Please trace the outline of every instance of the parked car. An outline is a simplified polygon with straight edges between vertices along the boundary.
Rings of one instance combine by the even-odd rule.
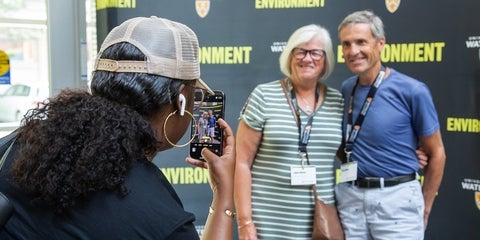
[[[46,87],[38,86],[34,84],[25,84],[14,84],[7,88],[4,93],[0,95],[0,122],[16,122],[20,121],[29,109],[36,107],[39,102],[41,102],[48,97],[48,88]]]

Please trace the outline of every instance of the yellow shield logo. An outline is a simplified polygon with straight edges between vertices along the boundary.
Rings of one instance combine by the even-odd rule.
[[[478,209],[480,210],[480,192],[475,192],[475,198],[476,204]]]
[[[399,7],[401,0],[385,0],[386,7],[387,9],[390,13],[394,13]]]
[[[10,60],[8,55],[4,51],[0,50],[0,76],[5,75],[10,69]]]
[[[208,14],[210,6],[210,0],[196,0],[195,3],[195,8],[198,15],[202,18],[204,18]]]

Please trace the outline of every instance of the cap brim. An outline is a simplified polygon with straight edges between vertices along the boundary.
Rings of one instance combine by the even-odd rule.
[[[204,81],[199,78],[197,79],[196,80],[195,87],[198,88],[199,88],[203,89],[207,91],[211,94],[212,94],[213,96],[214,92]]]

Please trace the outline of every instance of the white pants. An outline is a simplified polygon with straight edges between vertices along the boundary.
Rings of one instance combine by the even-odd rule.
[[[378,188],[359,188],[348,183],[337,184],[335,188],[336,197],[341,220],[347,240],[365,240],[369,239],[382,240],[391,240],[395,239],[410,240],[418,240],[424,238],[424,224],[423,220],[424,212],[424,199],[419,181],[415,180],[390,187]]]

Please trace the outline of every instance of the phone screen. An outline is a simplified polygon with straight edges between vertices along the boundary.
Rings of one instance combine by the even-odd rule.
[[[225,95],[222,91],[214,90],[215,94],[211,95],[209,94],[205,95],[200,91],[195,91],[195,105],[193,110],[193,114],[196,121],[191,124],[191,136],[193,139],[190,145],[190,156],[200,160],[204,160],[201,155],[201,151],[205,146],[213,152],[220,156],[222,154],[223,144],[223,132],[217,122],[219,118],[224,118]]]

